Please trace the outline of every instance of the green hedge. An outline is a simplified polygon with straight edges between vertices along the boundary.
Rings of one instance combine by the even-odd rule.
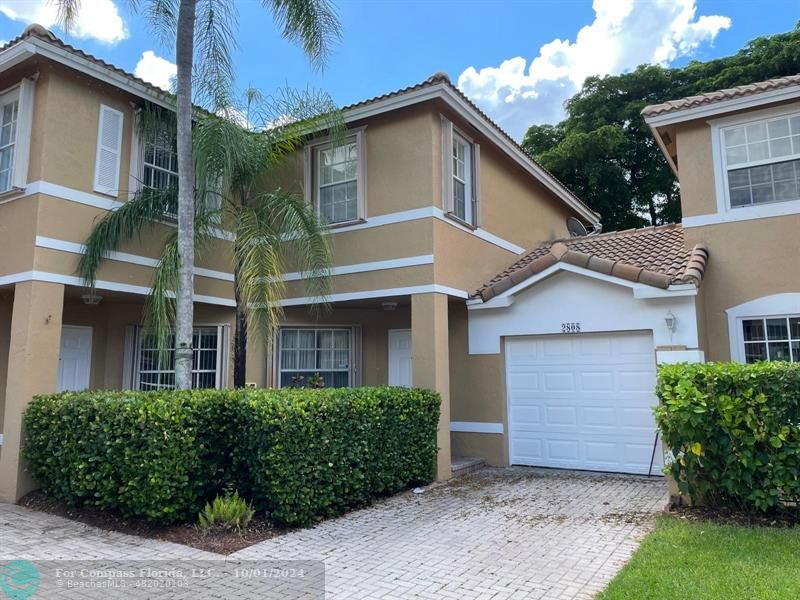
[[[368,502],[372,497],[392,493],[410,485],[430,481],[436,464],[439,395],[425,390],[386,387],[313,390],[198,390],[182,392],[78,392],[36,397],[25,412],[26,445],[23,451],[31,473],[45,493],[73,505],[97,507],[166,522],[193,519],[204,503],[228,487],[235,487],[258,508],[270,510],[275,521],[291,525],[306,525]]]
[[[662,403],[656,410],[656,418],[665,443],[676,459],[667,468],[678,484],[681,491],[697,501],[743,509],[771,510],[783,508],[785,502],[797,502],[800,498],[800,364],[767,362],[753,365],[730,363],[682,364],[665,366],[660,369],[657,391]]]

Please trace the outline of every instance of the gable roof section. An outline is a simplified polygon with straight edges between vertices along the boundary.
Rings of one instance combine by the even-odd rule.
[[[755,106],[800,97],[800,74],[798,74],[715,91],[648,106],[643,109],[641,113],[650,126],[659,126]]]
[[[453,84],[447,74],[438,72],[422,82],[343,107],[346,121],[351,122],[435,98],[441,99],[535,178],[558,198],[590,224],[599,225],[600,215],[591,209],[551,173],[543,167],[517,142]]]
[[[544,243],[530,251],[477,290],[473,296],[486,302],[518,284],[560,262],[566,263],[607,275],[664,289],[674,284],[690,283],[699,286],[703,278],[709,254],[704,244],[697,244],[691,249],[686,248],[682,226],[668,225],[562,239]]]
[[[95,56],[68,44],[40,25],[32,24],[27,27],[21,35],[11,40],[0,48],[0,70],[4,70],[34,55],[40,55],[73,68],[136,95],[144,97],[160,105],[173,108],[175,103],[170,101],[171,95],[160,88],[142,79]]]

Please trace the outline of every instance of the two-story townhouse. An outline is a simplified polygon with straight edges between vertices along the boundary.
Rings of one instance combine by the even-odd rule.
[[[750,362],[766,360],[800,361],[800,74],[731,88],[648,107],[642,112],[671,167],[679,177],[684,231],[688,243],[705,241],[715,260],[703,286],[698,307],[702,345],[708,360]]]
[[[601,234],[598,216],[544,170],[443,75],[342,109],[348,130],[338,145],[314,135],[270,182],[302,193],[329,224],[334,249],[333,292],[325,298],[307,297],[302,272],[285,273],[284,317],[269,351],[253,342],[248,352],[247,381],[260,386],[296,385],[318,374],[328,386],[417,385],[441,392],[438,478],[451,474],[451,456],[477,456],[495,465],[519,464],[655,474],[661,462],[652,412],[657,362],[797,356],[797,198],[766,204],[749,178],[749,205],[742,207],[744,183],[728,189],[729,171],[718,171],[721,136],[730,136],[735,161],[738,135],[724,122],[682,114],[680,101],[645,113],[675,169],[680,158],[685,223]],[[154,359],[147,332],[141,328],[141,304],[151,284],[155,241],[173,226],[168,219],[109,258],[96,286],[102,299],[87,295],[75,273],[83,242],[99,214],[119,207],[136,187],[175,177],[171,145],[137,139],[136,112],[144,101],[169,106],[162,91],[72,47],[35,25],[0,50],[0,497],[14,500],[32,487],[20,459],[21,415],[32,395],[71,388],[148,388],[171,385],[171,373]],[[197,270],[196,385],[229,386],[230,331],[233,318],[229,235],[220,230],[217,248]],[[773,198],[788,193],[770,163],[729,163],[741,184],[739,170],[771,165]],[[788,127],[790,145],[796,132],[791,111],[786,126],[765,123],[767,147],[782,138],[769,132]],[[744,119],[746,153],[750,143],[748,123],[761,117],[740,105],[736,118]],[[720,264],[704,279],[709,251]],[[702,106],[723,112],[725,99]],[[773,103],[790,107],[792,100],[780,96]],[[719,204],[737,190],[734,204]],[[744,94],[755,100],[764,86]]]

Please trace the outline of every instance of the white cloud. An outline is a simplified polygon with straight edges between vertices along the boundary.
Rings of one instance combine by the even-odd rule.
[[[143,53],[135,68],[134,73],[138,77],[150,83],[167,91],[171,91],[172,87],[172,82],[177,73],[177,68],[175,64],[163,58],[158,56],[153,51],[149,50]]]
[[[79,10],[70,33],[80,39],[92,38],[108,44],[114,44],[129,37],[128,31],[116,5],[113,0],[82,0]],[[56,3],[48,0],[0,0],[0,12],[12,20],[21,21],[27,24],[38,23],[48,29],[58,25],[58,11]]]
[[[529,63],[524,57],[516,57],[503,61],[499,66],[477,69],[471,65],[458,77],[458,86],[512,134],[520,138],[532,123],[555,123],[564,117],[563,103],[578,90],[587,76],[623,73],[645,63],[668,64],[695,51],[701,44],[713,41],[720,31],[730,27],[731,19],[724,16],[696,16],[696,0],[594,0],[595,20],[578,31],[575,41],[556,39],[541,46],[538,55]]]

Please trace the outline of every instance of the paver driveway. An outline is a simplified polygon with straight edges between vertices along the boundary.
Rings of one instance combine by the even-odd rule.
[[[229,559],[325,560],[327,599],[417,598],[485,598],[494,600],[532,598],[590,598],[601,590],[627,560],[654,523],[654,515],[666,504],[666,486],[662,479],[524,468],[485,469],[442,485],[433,485],[421,494],[405,493],[371,507],[308,529],[271,539],[231,555]],[[213,555],[173,544],[103,532],[52,516],[0,504],[0,557],[5,558],[189,558],[202,559]],[[226,592],[216,587],[207,589],[205,597],[251,597],[245,589]]]

